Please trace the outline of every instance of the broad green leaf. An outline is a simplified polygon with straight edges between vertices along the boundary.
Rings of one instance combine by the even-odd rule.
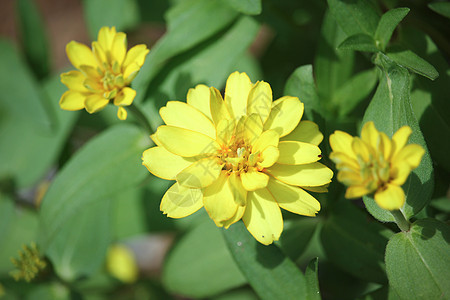
[[[321,234],[321,239],[327,258],[342,269],[359,278],[374,282],[381,283],[386,282],[386,276],[383,264],[385,247],[392,232],[377,222],[372,221],[363,213],[353,205],[345,201],[350,200],[342,200],[337,203],[324,224]]]
[[[253,81],[263,80],[262,70],[259,62],[252,54],[248,53],[243,53],[238,60],[231,69],[241,72],[245,72]]]
[[[32,69],[37,76],[41,78],[47,75],[50,68],[50,64],[48,52],[48,41],[43,22],[38,10],[33,0],[19,0],[17,3],[17,11],[22,44],[23,44],[23,48],[28,61]]]
[[[435,68],[429,63],[410,50],[405,49],[398,47],[392,47],[389,49],[387,49],[387,56],[401,66],[407,68],[413,72],[428,78],[434,80],[440,75]]]
[[[380,18],[378,14],[377,9],[373,6],[373,2],[369,0],[327,0],[329,8],[339,25],[348,36],[362,33],[373,37],[374,35]]]
[[[277,244],[286,255],[294,261],[296,261],[302,254],[308,245],[317,227],[318,222],[318,218],[302,218],[283,222],[284,226],[283,233],[280,238],[279,242]]]
[[[147,201],[149,200],[153,201],[157,200],[145,197],[144,199],[144,190],[134,186],[122,192],[117,195],[112,203],[112,211],[113,235],[116,240],[119,240],[136,235],[146,233],[147,225],[145,218],[146,214],[146,210],[144,209],[143,200]],[[159,210],[156,212],[160,213]]]
[[[384,132],[390,137],[402,126],[407,125],[411,127],[412,133],[408,143],[418,144],[424,148],[426,152],[419,167],[412,171],[408,179],[403,186],[406,196],[406,202],[402,210],[403,214],[409,219],[420,211],[429,202],[433,189],[433,171],[432,162],[424,139],[411,107],[410,96],[410,76],[408,71],[404,68],[398,65],[382,53],[379,53],[376,60],[376,64],[382,69],[382,78],[375,94],[365,113],[362,124],[370,121],[374,122],[377,130]],[[371,197],[365,195],[364,202],[369,212],[376,218],[382,221],[388,222],[392,222],[393,218],[389,212],[380,208],[376,205]]]
[[[45,109],[43,95],[36,80],[26,65],[19,56],[16,48],[8,41],[0,38],[0,65],[2,66],[0,70],[0,90],[2,91],[0,95],[0,111],[3,119],[10,117],[16,118],[16,122],[29,122],[33,123],[35,127],[43,133],[48,133],[51,123],[48,113]]]
[[[108,246],[112,238],[111,229],[111,203],[107,201],[92,203],[88,208],[81,210],[64,222],[59,229],[58,233],[52,241],[47,245],[46,254],[49,258],[58,276],[67,281],[73,281],[82,276],[89,276],[96,272],[104,262]]]
[[[308,293],[308,299],[312,300],[315,299],[319,300],[321,299],[319,286],[318,275],[318,258],[315,258],[309,263],[305,271],[305,276]]]
[[[227,3],[232,7],[239,12],[250,15],[257,15],[261,13],[262,9],[261,0],[226,0]]]
[[[168,28],[166,33],[151,50],[144,65],[133,83],[133,87],[138,91],[135,101],[139,101],[143,99],[150,82],[153,78],[164,66],[167,63],[168,59],[185,51],[216,34],[230,24],[238,16],[238,12],[227,5],[224,1],[218,0],[187,0],[179,2],[167,12],[166,18]],[[234,41],[230,41],[233,45],[237,45]]]
[[[83,0],[83,4],[84,14],[88,29],[91,39],[96,40],[99,31],[101,27],[106,26],[110,27],[115,26],[118,31],[123,31],[129,29],[131,29],[137,25],[139,21],[139,12],[137,2],[136,0]]]
[[[185,53],[172,60],[166,67],[167,73],[162,74],[155,79],[148,89],[152,91],[151,99],[155,100],[157,104],[162,105],[169,99],[185,100],[188,89],[200,83],[219,88],[224,85],[226,79],[231,72],[235,71],[233,68],[237,62],[245,52],[252,42],[258,31],[259,25],[252,17],[243,16],[227,31],[219,36],[209,40],[208,43]]]
[[[386,251],[386,264],[387,272],[390,284],[402,299],[448,299],[450,296],[450,285],[448,280],[450,277],[450,227],[446,224],[433,219],[422,219],[415,222],[409,232],[401,232],[392,237],[387,246]]]
[[[279,248],[273,244],[268,246],[262,245],[253,238],[244,226],[243,222],[234,223],[229,229],[223,231],[226,243],[231,252],[234,259],[241,271],[247,279],[249,283],[261,299],[307,299],[307,295],[306,280],[303,274],[291,260],[283,254]]]
[[[238,268],[233,260],[221,234],[220,229],[215,226],[214,223],[208,220],[187,233],[174,247],[166,260],[163,273],[163,284],[170,292],[193,298],[202,298],[209,297],[228,290],[245,284],[246,280]]]
[[[48,111],[52,113],[54,121],[53,132],[46,132],[29,120],[26,112],[19,109],[24,105],[27,105],[22,98],[15,98],[15,102],[7,98],[7,102],[0,101],[0,114],[2,115],[0,125],[0,174],[0,178],[11,178],[19,188],[29,187],[44,177],[47,172],[51,169],[52,164],[55,164],[77,117],[79,113],[64,111],[59,107],[59,99],[65,90],[64,85],[60,82],[59,75],[44,83],[43,90],[48,97],[41,98],[47,105]],[[15,96],[28,97],[27,101],[39,101],[30,89],[30,94],[17,95],[22,92],[16,91],[9,95]],[[24,87],[15,86],[19,90]],[[3,83],[0,79],[0,87]],[[6,91],[10,88],[5,87]]]
[[[352,73],[354,64],[354,52],[347,50],[339,50],[335,48],[346,38],[346,35],[340,28],[329,12],[327,12],[324,17],[321,32],[321,36],[319,40],[318,50],[314,62],[314,70],[316,81],[318,94],[323,104],[321,109],[324,110],[324,105],[332,99],[335,91],[349,79]]]
[[[244,289],[232,290],[221,295],[216,297],[213,297],[212,300],[258,300],[259,298],[251,288],[242,288]]]
[[[375,34],[375,39],[378,44],[377,46],[384,51],[395,29],[398,25],[409,12],[411,10],[408,8],[395,8],[397,9],[392,9],[383,14],[378,24]]]
[[[450,18],[450,3],[446,2],[435,2],[433,3],[429,3],[428,6],[429,8],[438,13],[448,18]]]
[[[316,121],[318,115],[322,115],[322,111],[317,93],[316,87],[314,82],[312,65],[306,65],[297,68],[294,72],[288,79],[284,90],[284,94],[297,97],[305,104],[305,112],[307,119],[312,121]]]
[[[102,201],[107,201],[117,194],[142,181],[148,173],[141,163],[141,154],[150,144],[149,138],[139,129],[130,125],[118,125],[111,128],[89,141],[82,149],[77,152],[57,175],[45,196],[40,211],[42,230],[41,242],[44,247],[52,241],[57,236],[60,229],[68,219],[83,210],[89,209],[90,205]]]
[[[41,283],[35,287],[30,289],[30,290],[26,295],[26,300],[40,300],[44,299],[61,300],[71,300],[71,295],[70,291],[68,287],[62,283],[54,281],[56,282],[47,283]]]
[[[338,47],[338,49],[343,50],[353,50],[369,52],[378,52],[378,48],[376,46],[375,41],[372,36],[365,34],[356,34],[350,36],[343,41]]]
[[[373,90],[378,80],[377,73],[375,69],[370,69],[356,74],[352,77],[343,85],[338,89],[334,95],[333,99],[333,103],[337,106],[340,116],[343,117],[353,111],[357,107],[360,102],[368,97]]]

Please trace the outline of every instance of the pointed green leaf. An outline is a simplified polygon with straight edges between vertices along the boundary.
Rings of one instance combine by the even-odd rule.
[[[191,298],[201,298],[210,297],[233,288],[246,284],[246,280],[236,265],[226,245],[219,228],[217,228],[211,220],[207,220],[187,233],[174,247],[167,259],[164,266],[163,279],[163,283],[167,289],[173,293],[179,294]]]
[[[375,34],[375,39],[380,46],[379,46],[381,50],[384,50],[388,43],[395,29],[398,25],[408,13],[411,10],[408,8],[395,8],[397,9],[392,9],[383,14],[378,24]]]
[[[434,3],[427,4],[429,8],[445,17],[450,18],[450,3],[448,2],[434,2]]]
[[[338,49],[343,50],[353,50],[369,52],[378,52],[374,39],[369,35],[365,34],[356,34],[351,36],[350,36],[344,40],[340,45],[339,43]]]
[[[226,0],[227,3],[232,7],[239,12],[250,15],[258,15],[261,13],[262,9],[261,0]]]
[[[308,299],[311,300],[315,300],[313,299],[319,300],[321,299],[319,286],[318,275],[318,258],[315,258],[309,263],[305,271],[305,277],[307,286],[308,294]]]
[[[265,246],[256,241],[247,230],[242,221],[237,222],[228,229],[223,231],[226,243],[232,254],[236,263],[252,287],[261,299],[307,299],[307,295],[306,281],[304,275],[290,259],[284,255],[278,247],[274,245]]]
[[[373,120],[377,129],[385,133],[390,137],[403,125],[407,125],[411,127],[412,133],[408,143],[418,144],[424,148],[426,152],[422,159],[421,164],[411,174],[406,182],[403,186],[406,196],[406,202],[402,210],[406,217],[410,218],[419,212],[429,202],[433,189],[433,171],[432,162],[423,136],[411,107],[410,96],[410,76],[408,71],[404,68],[399,66],[384,54],[379,53],[376,60],[376,64],[381,68],[383,74],[380,83],[374,96],[365,113],[362,124]],[[390,212],[382,209],[376,205],[371,197],[365,195],[364,200],[367,209],[373,216],[382,221],[389,222],[394,221]]]
[[[413,72],[426,77],[434,81],[439,75],[436,69],[429,63],[410,50],[406,50],[402,48],[398,47],[392,47],[389,49],[387,49],[387,56],[401,66],[407,68]]]
[[[387,246],[386,251],[386,264],[387,272],[390,284],[402,299],[448,299],[450,296],[450,285],[448,280],[450,277],[450,227],[446,224],[433,219],[422,219],[415,222],[409,232],[401,232],[392,237]]]

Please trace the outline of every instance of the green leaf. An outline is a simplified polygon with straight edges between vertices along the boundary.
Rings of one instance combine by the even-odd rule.
[[[25,300],[29,300],[51,299],[56,300],[71,300],[71,294],[69,288],[63,284],[55,281],[55,282],[40,283],[35,287],[31,288],[29,292],[27,292]]]
[[[373,2],[368,0],[327,0],[329,8],[339,25],[348,36],[362,33],[373,37],[375,33],[380,18],[377,12],[377,8],[373,7]]]
[[[45,77],[48,73],[50,68],[50,64],[48,52],[48,41],[43,22],[38,10],[33,0],[19,0],[17,3],[17,10],[21,40],[25,54],[30,65],[35,74],[40,78]]]
[[[322,112],[314,81],[312,65],[306,65],[297,68],[294,72],[288,79],[284,90],[284,94],[297,97],[305,104],[305,112],[307,119],[313,121],[317,121],[317,116],[321,116]]]
[[[377,73],[375,69],[371,69],[369,70],[363,71],[356,74],[352,77],[336,91],[333,98],[333,102],[337,107],[337,109],[341,117],[343,117],[350,113],[357,107],[360,102],[368,97],[373,90],[378,80]]]
[[[304,275],[290,259],[284,255],[278,247],[274,245],[265,246],[256,241],[247,230],[242,221],[234,224],[228,229],[223,231],[226,242],[238,266],[252,287],[261,299],[307,299],[307,294],[306,281]]]
[[[418,144],[424,148],[426,152],[419,167],[412,171],[408,179],[403,186],[406,196],[406,202],[402,210],[404,215],[409,219],[420,211],[430,200],[433,189],[433,171],[432,162],[423,136],[411,107],[410,96],[410,74],[406,69],[398,65],[382,53],[379,53],[376,59],[376,63],[381,69],[383,74],[376,92],[365,113],[362,124],[373,120],[377,129],[385,133],[390,137],[402,126],[407,125],[413,130],[408,143]],[[385,222],[390,222],[394,221],[392,216],[389,211],[379,208],[371,197],[365,196],[364,202],[369,212],[376,218]]]
[[[407,68],[413,72],[428,78],[434,80],[440,75],[435,68],[429,63],[410,50],[406,50],[402,48],[398,47],[392,47],[389,49],[387,49],[387,56],[401,66]]]
[[[47,245],[46,254],[49,258],[58,276],[67,281],[73,281],[82,276],[89,276],[95,273],[100,268],[104,261],[109,243],[111,239],[111,206],[109,201],[91,203],[88,209],[81,210],[77,214],[66,220],[51,243]]]
[[[392,9],[383,14],[378,24],[375,34],[375,39],[379,45],[380,49],[384,51],[395,29],[398,25],[409,12],[411,10],[408,8],[395,8],[397,9]]]
[[[288,257],[295,261],[301,256],[311,240],[316,229],[318,224],[318,218],[300,218],[302,219],[289,220],[285,220],[284,225],[283,234],[282,234],[278,243],[277,244]]]
[[[343,50],[353,50],[369,52],[378,52],[378,48],[376,47],[374,39],[370,35],[364,34],[357,34],[350,36],[343,41],[338,47],[338,49]]]
[[[106,26],[110,27],[115,26],[118,31],[122,31],[131,29],[139,23],[139,15],[138,6],[136,0],[83,0],[83,8],[89,34],[92,39],[96,39],[99,31],[101,27]]]
[[[318,258],[315,258],[309,263],[305,271],[305,276],[308,293],[308,299],[312,300],[317,299],[315,300],[319,300],[321,299],[319,286],[318,275]]]
[[[428,7],[439,14],[448,18],[450,18],[450,3],[446,2],[436,2],[434,3],[430,3],[429,2]]]
[[[450,277],[450,226],[433,219],[423,219],[415,222],[409,232],[400,232],[391,238],[386,249],[386,264],[387,272],[390,284],[402,299],[448,299],[450,296],[450,286],[448,280]]]
[[[80,150],[76,153],[58,174],[44,197],[40,212],[42,228],[41,245],[45,247],[57,236],[61,228],[68,219],[83,210],[89,209],[90,205],[100,201],[106,201],[121,191],[142,181],[148,173],[141,163],[142,152],[149,146],[149,138],[140,130],[134,126],[128,125],[118,125],[109,129],[91,140]]]
[[[145,97],[147,89],[151,80],[167,63],[168,59],[185,51],[190,49],[201,42],[209,38],[223,29],[236,19],[238,13],[223,1],[219,0],[187,0],[180,1],[168,11],[166,16],[168,29],[166,33],[151,50],[144,65],[136,78],[133,82],[133,87],[137,89],[137,96],[135,101],[140,101]],[[229,41],[235,45],[234,41]]]
[[[163,273],[163,283],[167,289],[173,293],[179,294],[191,298],[202,298],[209,297],[228,290],[245,284],[246,280],[234,262],[219,230],[210,219],[187,233],[174,247],[166,261]]]
[[[329,217],[324,224],[321,234],[321,238],[324,249],[328,259],[342,269],[359,278],[379,283],[386,283],[386,276],[383,264],[385,247],[392,232],[380,224],[367,218],[367,216],[346,200],[342,200],[336,204]]]
[[[320,110],[324,110],[324,104],[332,100],[335,91],[349,79],[353,71],[354,61],[354,52],[347,50],[339,50],[335,48],[346,38],[346,34],[342,31],[333,18],[330,13],[326,13],[323,22],[321,32],[321,36],[319,40],[318,50],[314,62],[314,69],[318,94],[323,102]]]
[[[136,235],[145,233],[147,229],[147,224],[145,218],[145,214],[146,212],[143,206],[142,199],[150,199],[144,196],[143,189],[139,189],[134,186],[118,194],[115,198],[112,204],[112,217],[114,236],[114,240],[119,240]],[[161,214],[158,209],[157,213]]]
[[[262,9],[261,0],[226,0],[227,3],[237,11],[245,14],[252,15],[259,15],[262,11]]]

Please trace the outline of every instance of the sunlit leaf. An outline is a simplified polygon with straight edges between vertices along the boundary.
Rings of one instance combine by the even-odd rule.
[[[364,34],[356,34],[351,36],[350,36],[343,41],[343,42],[339,44],[338,49],[345,50],[353,50],[369,52],[376,52],[379,50],[376,46],[375,41],[370,35]]]

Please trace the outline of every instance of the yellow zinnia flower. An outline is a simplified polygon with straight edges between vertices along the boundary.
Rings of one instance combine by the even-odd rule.
[[[118,118],[124,121],[127,117],[127,113],[124,107],[131,105],[137,92],[129,87],[131,83],[144,63],[146,55],[149,51],[144,44],[134,46],[127,53],[127,43],[126,34],[122,32],[116,32],[115,28],[102,27],[99,32],[97,41],[92,42],[92,50],[85,45],[74,41],[69,42],[66,47],[66,52],[70,61],[78,70],[61,74],[61,81],[70,89],[62,95],[59,106],[63,109],[73,111],[85,108],[90,113],[96,112],[104,108],[107,104],[111,102],[118,107]]]
[[[278,239],[283,229],[283,221],[280,208],[302,215],[313,216],[320,210],[320,203],[305,190],[326,191],[326,185],[330,182],[333,174],[329,168],[317,162],[321,157],[321,152],[318,146],[323,137],[315,123],[308,121],[300,121],[304,109],[303,104],[298,98],[286,96],[272,102],[272,90],[268,83],[261,81],[253,84],[245,73],[234,72],[227,80],[224,100],[218,90],[204,85],[198,85],[187,93],[187,103],[176,101],[169,101],[166,106],[161,108],[160,114],[166,125],[160,126],[152,137],[157,146],[143,152],[143,163],[153,175],[169,180],[176,180],[163,197],[160,208],[168,217],[181,218],[189,215],[204,207],[217,226],[227,228],[242,218],[249,232],[260,242],[267,245]]]
[[[330,159],[334,161],[338,170],[337,179],[348,186],[345,196],[349,198],[358,198],[375,192],[374,198],[377,204],[383,209],[392,210],[400,209],[405,203],[405,195],[402,187],[412,170],[418,167],[425,151],[419,144],[406,144],[412,131],[409,126],[403,126],[393,135],[392,140],[384,133],[377,131],[373,122],[368,122],[362,127],[361,138],[352,136],[342,131],[336,131],[330,137],[330,144],[333,151],[330,155]]]

